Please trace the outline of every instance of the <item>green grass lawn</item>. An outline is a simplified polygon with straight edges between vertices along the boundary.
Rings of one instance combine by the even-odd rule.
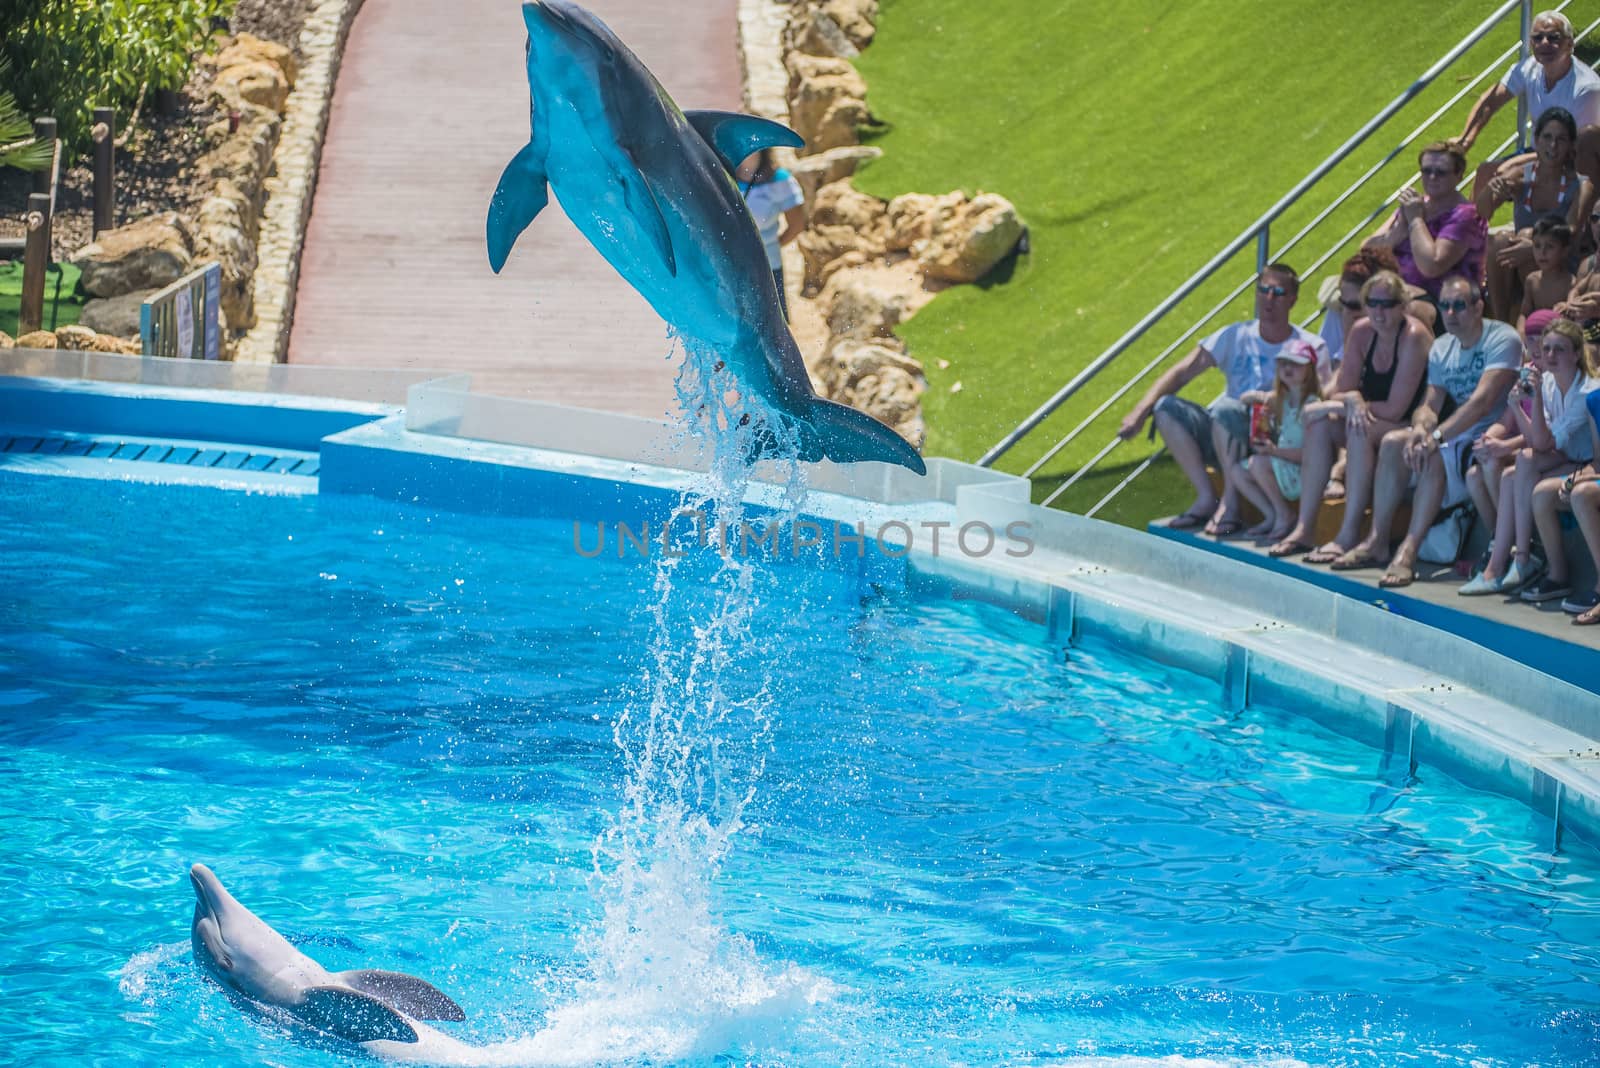
[[[78,268],[69,264],[63,264],[47,273],[43,317],[43,328],[51,329],[76,323],[84,302],[74,294],[80,273]],[[23,279],[22,261],[0,261],[0,332],[17,337]]]
[[[1487,15],[1489,4],[1442,0],[1421,11],[1385,3],[1242,5],[1213,2],[972,0],[883,0],[877,38],[859,61],[874,113],[891,127],[874,141],[886,154],[857,177],[857,187],[885,199],[907,191],[992,190],[1013,199],[1031,230],[1032,251],[982,286],[957,288],[940,296],[900,331],[927,370],[928,452],[973,461],[1150,310]],[[1019,472],[1255,268],[1253,246],[996,466]],[[1517,38],[1514,17],[1452,69],[1274,228],[1274,252],[1335,195]],[[1410,148],[1353,202],[1284,259],[1302,270],[1411,174],[1416,152]],[[1186,505],[1189,492],[1171,462],[1162,462],[1102,515],[1133,524]],[[1152,449],[1142,440],[1122,447],[1058,503],[1085,510]],[[1035,492],[1043,494],[1113,437],[1116,419],[1108,417],[1040,471]],[[1457,134],[1479,86],[1422,140]],[[1513,111],[1505,109],[1478,144],[1479,157],[1512,131]],[[1308,280],[1295,319],[1312,310],[1316,285],[1358,242]],[[1201,401],[1221,390],[1221,377],[1208,374],[1193,389]],[[1217,325],[1250,313],[1244,301]],[[1143,387],[1113,409],[1119,419]]]

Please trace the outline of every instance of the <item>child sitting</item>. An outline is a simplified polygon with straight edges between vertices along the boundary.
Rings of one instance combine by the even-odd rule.
[[[1570,320],[1558,319],[1550,323],[1542,335],[1543,368],[1527,367],[1512,390],[1509,410],[1525,443],[1516,454],[1513,478],[1501,479],[1493,551],[1483,571],[1457,591],[1464,596],[1509,592],[1527,585],[1540,577],[1531,557],[1534,489],[1543,478],[1568,474],[1591,458],[1584,394],[1593,389],[1592,372],[1581,329]],[[1555,581],[1537,583],[1524,592],[1523,600],[1540,601],[1567,595],[1570,589]],[[1525,413],[1519,400],[1529,398],[1531,411]]]
[[[1559,215],[1549,215],[1540,219],[1532,228],[1532,249],[1537,269],[1527,276],[1519,325],[1535,310],[1552,309],[1567,303],[1574,283],[1574,277],[1568,267],[1573,236],[1571,228]]]
[[[1534,495],[1534,514],[1541,541],[1547,548],[1549,567],[1545,581],[1561,586],[1567,584],[1568,563],[1563,542],[1559,512],[1563,508],[1572,512],[1591,558],[1600,564],[1600,473],[1595,465],[1600,462],[1600,389],[1587,394],[1588,428],[1591,452],[1595,459],[1562,479],[1550,478],[1539,483]],[[1572,623],[1579,625],[1600,625],[1600,584],[1592,590],[1568,593],[1561,607],[1574,616]]]
[[[1526,444],[1512,407],[1520,407],[1525,417],[1532,414],[1532,398],[1526,393],[1520,395],[1516,404],[1508,404],[1502,417],[1485,430],[1472,444],[1473,461],[1466,474],[1467,486],[1479,517],[1490,531],[1496,529],[1502,477],[1511,467],[1517,454]],[[1540,309],[1527,316],[1524,325],[1524,368],[1534,367],[1543,371],[1542,333],[1558,317],[1553,311]]]
[[[1271,393],[1252,391],[1241,395],[1242,403],[1260,406],[1264,417],[1259,426],[1252,426],[1252,453],[1248,465],[1249,475],[1261,489],[1271,507],[1271,513],[1248,533],[1276,541],[1283,539],[1295,523],[1301,490],[1300,473],[1304,435],[1302,412],[1307,403],[1321,399],[1322,393],[1315,348],[1305,342],[1296,340],[1277,353],[1275,381]]]

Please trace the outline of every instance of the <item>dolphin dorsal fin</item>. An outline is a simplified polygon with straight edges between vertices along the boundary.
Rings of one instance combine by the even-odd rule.
[[[383,1040],[414,1044],[419,1039],[416,1031],[395,1009],[373,996],[343,987],[317,986],[305,989],[303,1000],[292,1009],[296,1015],[314,1028],[355,1043]]]
[[[804,147],[804,139],[788,127],[773,121],[745,114],[708,110],[692,110],[683,112],[690,124],[715,151],[730,173],[752,153],[768,147]]]
[[[460,1006],[449,997],[424,980],[404,973],[373,969],[338,972],[333,977],[358,991],[375,997],[407,1015],[420,1020],[464,1021],[466,1017]]]

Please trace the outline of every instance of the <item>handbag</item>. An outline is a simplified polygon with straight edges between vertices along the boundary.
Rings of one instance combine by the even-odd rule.
[[[1418,559],[1429,563],[1441,565],[1454,565],[1461,555],[1475,518],[1475,512],[1470,501],[1462,501],[1443,510],[1425,535],[1417,550]]]

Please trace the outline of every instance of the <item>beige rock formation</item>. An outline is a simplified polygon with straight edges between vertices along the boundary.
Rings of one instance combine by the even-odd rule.
[[[1015,248],[1023,233],[1023,227],[1013,205],[1004,198],[993,194],[980,194],[948,216],[940,212],[928,237],[915,243],[910,249],[928,278],[955,283],[971,283],[981,279]]]
[[[895,345],[843,337],[832,344],[817,367],[818,376],[828,397],[866,412],[894,429],[914,445],[920,447],[926,436],[918,399],[927,387],[920,364]]]
[[[844,32],[834,18],[816,7],[801,4],[796,5],[784,30],[783,41],[785,49],[815,56],[853,59],[860,55],[859,49]]]
[[[813,202],[822,187],[852,177],[863,164],[882,156],[883,150],[877,147],[853,145],[830,149],[820,153],[797,158],[786,167],[800,186],[808,203]]]
[[[48,331],[40,330],[24,334],[17,338],[15,347],[23,348],[52,349],[58,348],[58,343],[55,333]]]
[[[195,241],[195,256],[198,261],[218,261],[221,269],[221,308],[224,330],[241,330],[253,327],[255,322],[253,277],[257,264],[257,254],[249,223],[257,218],[248,199],[231,180],[220,179],[212,196],[206,199],[199,210]]]
[[[208,136],[221,137],[220,143],[196,162],[196,169],[201,179],[214,184],[226,179],[245,195],[254,207],[250,215],[255,216],[264,200],[264,181],[270,170],[273,153],[281,132],[282,119],[278,114],[264,107],[248,105],[241,110],[241,120],[237,131],[229,135],[225,121],[207,129]]]
[[[242,63],[269,62],[279,70],[288,86],[292,91],[298,72],[292,51],[283,45],[264,40],[248,33],[242,33],[213,56],[207,57],[203,62],[212,69],[219,71]]]
[[[809,292],[819,291],[838,270],[851,266],[859,266],[883,255],[886,226],[886,204],[879,199],[856,191],[849,181],[845,180],[822,187],[813,201],[808,227],[796,241],[805,262],[804,288]]]
[[[87,292],[98,297],[118,296],[139,289],[164,286],[176,280],[189,270],[192,262],[192,233],[188,223],[176,212],[165,212],[101,233],[96,240],[78,251],[70,261],[82,271],[82,284]]]
[[[858,128],[871,122],[871,114],[865,102],[866,86],[860,75],[847,60],[806,55],[800,52],[789,52],[785,61],[790,76],[787,95],[791,127],[807,141],[802,153],[808,155],[859,142]]]
[[[834,22],[857,49],[865,49],[874,39],[879,10],[878,0],[822,0],[819,6],[821,12]]]
[[[0,349],[7,349],[16,347],[15,339],[5,332],[0,330]]]
[[[137,354],[141,351],[139,344],[119,337],[97,332],[81,324],[59,327],[55,332],[59,349],[108,353]]]
[[[125,337],[139,334],[142,302],[157,291],[156,287],[134,291],[109,298],[94,299],[86,303],[80,313],[79,324],[97,333]]]
[[[237,63],[219,70],[212,85],[212,92],[233,107],[249,104],[267,108],[280,115],[284,109],[291,87],[282,70],[273,63],[257,60]]]

